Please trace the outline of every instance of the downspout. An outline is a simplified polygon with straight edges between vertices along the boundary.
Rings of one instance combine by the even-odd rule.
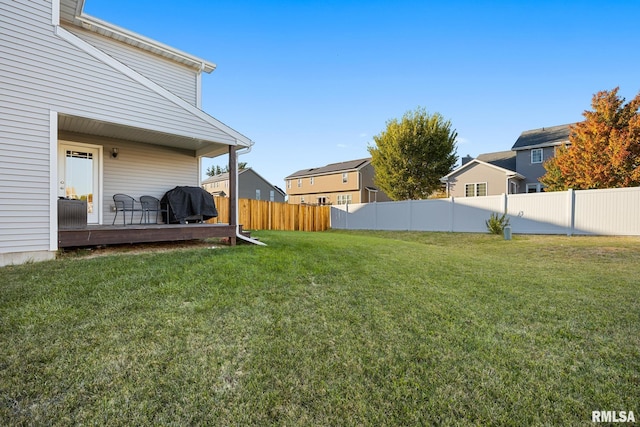
[[[251,151],[253,145],[252,141],[249,146],[240,150],[237,150],[235,158],[236,162],[235,173],[235,199],[237,204],[239,199],[238,196],[238,190],[239,186],[238,177],[239,177],[238,170],[238,158],[240,155],[247,154]],[[256,245],[266,246],[266,244],[255,239],[250,238],[246,236],[239,232],[239,211],[238,206],[236,206],[235,213],[235,220],[236,228],[235,232],[237,238]]]

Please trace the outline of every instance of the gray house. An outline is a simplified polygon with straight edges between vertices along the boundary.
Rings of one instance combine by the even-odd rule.
[[[525,177],[520,193],[542,192],[542,184],[538,181],[546,172],[542,163],[554,155],[557,146],[569,144],[570,128],[571,124],[565,124],[546,128],[531,130],[523,132],[512,147],[512,149],[516,154],[516,171]]]
[[[251,168],[246,168],[238,171],[238,197],[246,199],[263,200],[281,203],[285,201],[285,192],[281,189],[275,186],[270,183]],[[202,182],[202,187],[211,194],[224,197],[229,195],[229,187],[230,181],[229,173],[223,173],[208,178]]]
[[[200,158],[227,154],[236,161],[235,150],[253,145],[250,139],[207,114],[201,108],[201,74],[215,70],[215,64],[152,40],[83,13],[84,0],[62,0],[48,1],[14,0],[4,1],[0,7],[0,196],[0,265],[53,258],[58,247],[57,199],[66,196],[87,200],[87,221],[89,225],[111,224],[114,215],[112,196],[116,193],[125,193],[137,198],[141,195],[161,196],[175,186],[200,186]]]
[[[570,124],[537,129],[523,132],[517,140],[510,151],[481,154],[476,158],[463,158],[462,165],[441,179],[447,187],[447,195],[455,197],[470,197],[491,195],[542,192],[543,188],[539,180],[546,172],[543,166],[543,162],[553,156],[557,146],[569,144]]]

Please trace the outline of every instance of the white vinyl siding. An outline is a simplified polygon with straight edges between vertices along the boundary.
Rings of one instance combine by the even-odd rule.
[[[137,199],[143,195],[150,195],[160,199],[165,192],[177,186],[198,186],[197,165],[197,159],[188,151],[183,152],[169,148],[125,141],[109,140],[104,138],[87,136],[79,136],[71,133],[63,132],[59,135],[61,140],[96,145],[102,145],[104,149],[102,207],[103,205],[104,224],[112,224],[114,213],[111,209],[113,202],[113,195],[117,193],[125,193]],[[117,147],[119,152],[118,157],[114,159],[110,155],[112,147]]]
[[[52,175],[50,156],[56,156],[57,147],[50,145],[50,110],[159,132],[232,143],[236,141],[202,118],[82,50],[56,34],[51,24],[51,1],[14,0],[0,4],[0,187],[0,253],[50,251],[50,209],[56,198],[51,194],[50,179]],[[157,179],[157,196],[163,190],[178,185],[197,185],[198,177],[181,176],[187,170],[196,175],[196,159],[193,152],[180,156],[159,150],[167,155],[167,161],[153,159],[156,149],[138,147],[137,158],[130,157],[126,146],[122,144],[118,164],[112,164],[105,158],[104,198],[110,198],[114,191],[133,192],[138,186],[137,178],[146,184]],[[135,176],[117,170],[128,161],[136,163]],[[105,210],[104,223],[111,220]]]
[[[197,97],[196,88],[197,73],[195,71],[152,54],[101,36],[97,34],[75,28],[67,28],[73,33],[143,75],[159,84],[191,104],[195,106]]]

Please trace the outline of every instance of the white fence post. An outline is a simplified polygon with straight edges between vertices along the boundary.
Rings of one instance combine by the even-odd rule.
[[[378,230],[379,227],[378,222],[378,202],[374,203],[374,229],[377,230]]]
[[[567,209],[567,216],[568,214],[567,223],[568,232],[567,230],[567,236],[572,236],[574,232],[575,224],[575,195],[573,189],[567,189],[568,196],[567,201],[568,204]]]
[[[349,203],[347,202],[345,206],[345,229],[349,229],[348,225],[349,209]]]
[[[450,224],[449,231],[452,232],[454,231],[454,221],[455,201],[453,196],[451,196],[450,201],[451,201],[450,206]]]
[[[503,198],[503,204],[502,213],[505,214],[507,213],[508,205],[508,198],[507,194],[504,193],[502,194]]]

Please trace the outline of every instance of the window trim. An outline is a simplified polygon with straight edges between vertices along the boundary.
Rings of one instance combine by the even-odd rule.
[[[347,172],[343,172],[342,175],[342,181],[343,185],[344,183],[348,183],[348,174]]]
[[[351,204],[352,202],[352,195],[350,194],[338,194],[337,197],[337,203],[338,205],[342,205]]]
[[[543,163],[544,153],[543,148],[533,148],[535,149],[531,149],[531,164],[539,164]],[[539,161],[534,161],[534,153],[539,153],[540,158]]]
[[[465,197],[483,197],[488,195],[488,186],[487,182],[477,182],[475,183],[465,183]],[[468,195],[468,192],[469,193],[467,189],[469,186],[473,186],[473,195]],[[484,194],[480,196],[479,192],[480,186],[484,186]]]

